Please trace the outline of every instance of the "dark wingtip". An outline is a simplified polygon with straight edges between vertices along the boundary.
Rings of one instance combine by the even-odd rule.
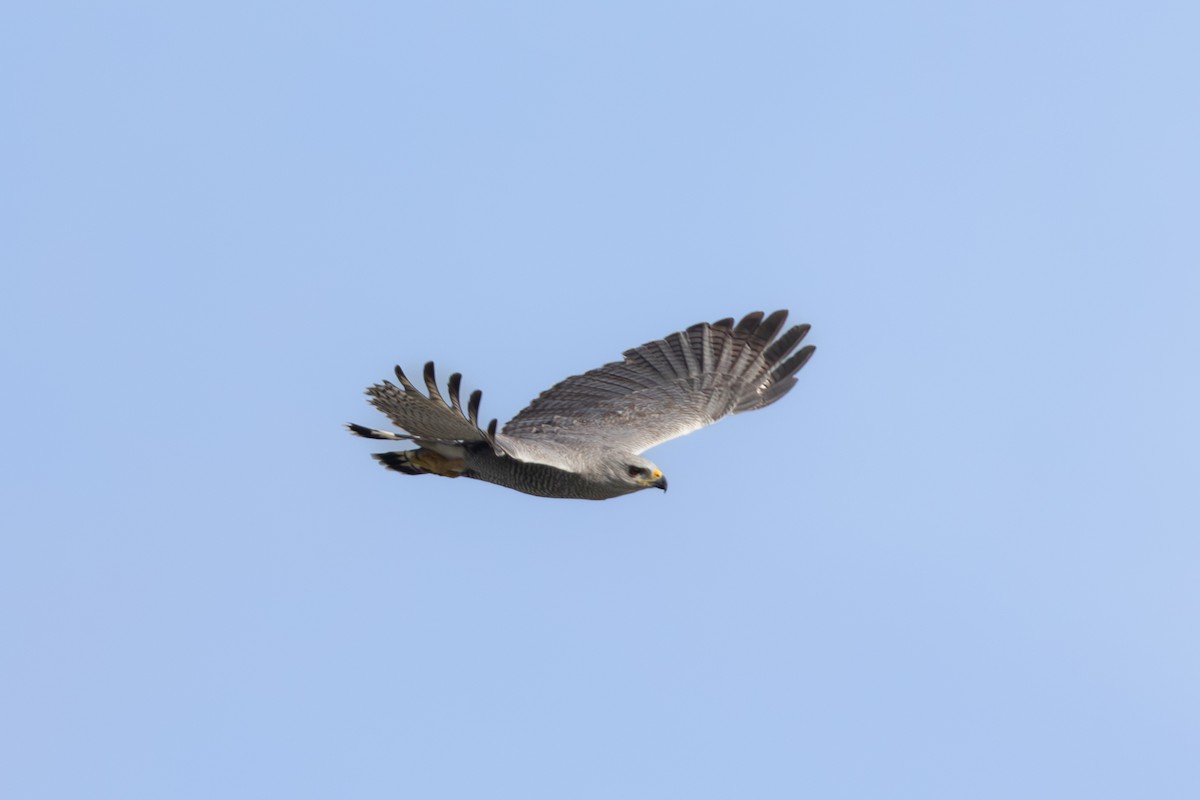
[[[785,361],[778,365],[772,370],[771,375],[772,379],[776,381],[782,381],[794,375],[805,365],[815,352],[816,348],[814,345],[808,345],[799,350]]]
[[[737,324],[734,332],[748,335],[753,333],[757,329],[765,314],[759,310],[748,314],[741,319]]]
[[[772,313],[764,319],[753,334],[753,338],[764,346],[770,342],[778,333],[786,321],[788,314],[787,310],[779,310]]]
[[[795,326],[785,332],[774,341],[764,352],[764,358],[768,364],[773,365],[788,355],[804,338],[812,327],[808,323]]]
[[[430,361],[425,364],[423,377],[426,385],[429,398],[443,406],[447,405],[442,397],[437,385],[434,362]]]
[[[415,387],[406,375],[400,366],[396,365],[393,369],[398,380],[405,391],[412,392],[416,391]]]
[[[478,413],[482,394],[481,390],[474,390],[469,398],[468,405],[468,418],[472,424],[478,427]]]

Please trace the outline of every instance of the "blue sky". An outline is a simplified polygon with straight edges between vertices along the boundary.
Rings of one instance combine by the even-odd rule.
[[[3,537],[0,541],[0,796],[18,798],[1194,797],[1200,795],[1200,517],[1196,510],[1200,271],[1197,11],[1188,3],[677,4],[50,3],[9,7],[0,18],[2,222]],[[381,470],[342,422],[382,423],[360,392],[399,363],[413,371],[430,358],[484,392],[483,415],[506,419],[551,383],[694,322],[782,307],[810,324],[818,351],[785,401],[652,450],[672,487],[603,503],[540,500],[481,483],[398,476]]]

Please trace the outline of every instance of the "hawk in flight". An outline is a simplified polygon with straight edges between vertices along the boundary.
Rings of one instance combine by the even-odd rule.
[[[697,325],[624,352],[624,359],[566,379],[545,391],[498,431],[495,419],[484,429],[478,422],[480,391],[471,393],[465,411],[460,399],[461,374],[449,376],[447,403],[437,385],[432,361],[424,366],[425,395],[396,367],[398,386],[386,380],[367,389],[371,403],[405,433],[394,433],[349,423],[348,430],[361,437],[390,441],[410,441],[418,447],[373,455],[385,467],[409,475],[431,474],[479,479],[537,496],[602,500],[653,487],[665,490],[668,484],[661,470],[639,454],[659,444],[706,426],[729,415],[764,407],[783,397],[797,382],[796,374],[816,350],[810,345],[794,351],[811,326],[799,324],[783,332],[787,311],[750,313],[735,325],[732,318]]]

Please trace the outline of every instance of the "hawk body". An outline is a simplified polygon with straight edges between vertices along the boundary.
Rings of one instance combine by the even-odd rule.
[[[400,434],[349,424],[351,432],[370,439],[412,441],[418,448],[375,455],[384,466],[403,473],[476,478],[537,496],[602,500],[647,488],[667,488],[661,470],[639,454],[653,446],[698,429],[731,414],[761,408],[778,400],[796,384],[796,374],[816,349],[810,345],[793,352],[810,328],[799,324],[780,334],[788,313],[780,310],[768,316],[754,311],[735,325],[732,318],[701,324],[625,352],[623,360],[566,379],[542,393],[498,432],[496,419],[483,429],[477,421],[481,392],[473,392],[464,411],[460,398],[461,374],[455,373],[448,381],[449,404],[439,390],[432,361],[425,365],[424,394],[396,367],[398,386],[386,380],[367,389],[371,403],[406,433]]]

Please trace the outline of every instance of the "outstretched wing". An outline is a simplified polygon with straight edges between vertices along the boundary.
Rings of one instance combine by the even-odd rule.
[[[784,396],[796,382],[795,374],[816,350],[811,345],[791,354],[809,330],[809,325],[796,325],[777,337],[788,316],[783,309],[765,317],[762,312],[751,313],[734,326],[732,318],[701,324],[625,352],[624,359],[564,380],[543,393],[503,427],[503,434],[515,438],[549,440],[581,446],[610,447],[639,453],[655,445],[705,426],[727,415],[764,407]]]
[[[424,442],[458,443],[487,441],[500,453],[501,449],[495,438],[497,420],[492,419],[486,431],[479,427],[478,414],[481,393],[478,389],[471,394],[465,412],[460,401],[461,374],[453,373],[448,382],[450,404],[446,403],[437,386],[433,361],[425,364],[424,375],[428,396],[419,391],[397,365],[394,370],[400,386],[387,381],[372,386],[366,390],[372,404],[407,434],[402,435],[351,424],[347,426],[353,433],[368,438],[391,440],[413,440],[419,443]]]

